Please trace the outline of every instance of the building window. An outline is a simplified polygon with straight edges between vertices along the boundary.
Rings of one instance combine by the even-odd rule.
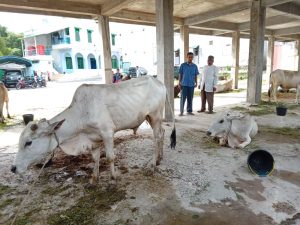
[[[114,55],[112,57],[112,68],[114,69],[118,69],[119,67],[119,65],[117,57]]]
[[[77,57],[77,61],[78,69],[84,69],[84,64],[83,57]]]
[[[75,28],[75,40],[79,42],[80,42],[80,28]]]
[[[92,32],[94,31],[90,30],[87,30],[88,39],[88,43],[92,43]]]
[[[66,63],[66,69],[73,69],[72,60],[72,58],[70,57],[65,57]]]
[[[111,34],[112,40],[112,46],[115,46],[116,42],[115,40],[116,34]]]
[[[65,28],[65,35],[70,35],[69,28]]]

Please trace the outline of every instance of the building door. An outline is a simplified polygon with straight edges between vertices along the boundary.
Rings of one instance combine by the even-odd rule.
[[[83,57],[77,57],[77,61],[78,69],[84,69],[84,64]]]
[[[114,55],[112,57],[112,68],[114,69],[118,69],[119,68],[118,61],[117,57]]]
[[[96,63],[96,59],[94,58],[90,58],[90,61],[91,69],[97,69]]]
[[[65,57],[66,63],[66,69],[73,69],[72,60],[72,58],[70,57]]]

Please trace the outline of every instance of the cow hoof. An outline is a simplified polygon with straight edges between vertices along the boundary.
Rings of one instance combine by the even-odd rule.
[[[157,160],[156,162],[156,166],[159,166],[161,161],[162,160]]]

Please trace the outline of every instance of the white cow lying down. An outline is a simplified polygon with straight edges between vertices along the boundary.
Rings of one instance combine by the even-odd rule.
[[[250,143],[252,138],[256,135],[258,131],[258,127],[256,122],[253,117],[247,114],[243,114],[236,112],[226,112],[221,115],[216,120],[207,131],[207,135],[210,136],[219,138],[220,145],[225,145],[228,143],[229,147],[234,148],[243,148]]]
[[[48,121],[45,118],[37,122],[30,122],[22,132],[19,141],[18,152],[14,164],[11,169],[13,173],[22,173],[32,164],[40,163],[45,157],[53,152],[59,146],[66,154],[73,155],[78,155],[82,153],[91,153],[95,161],[92,182],[95,182],[99,174],[100,146],[100,142],[103,141],[106,152],[106,157],[110,164],[112,178],[116,178],[114,166],[114,143],[113,138],[115,132],[127,129],[137,129],[146,119],[152,128],[155,140],[155,144],[154,165],[158,165],[163,156],[164,130],[162,126],[163,114],[166,98],[168,98],[165,86],[157,79],[147,76],[120,83],[107,85],[83,84],[76,91],[69,107],[53,118]],[[174,127],[171,137],[171,147],[175,148],[176,140],[175,122]]]

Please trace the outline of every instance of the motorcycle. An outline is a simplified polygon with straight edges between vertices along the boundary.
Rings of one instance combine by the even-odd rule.
[[[47,85],[47,84],[46,80],[44,76],[40,76],[36,78],[38,88],[39,87],[46,87]]]
[[[18,81],[17,85],[16,83],[16,88],[17,90],[25,88],[36,88],[37,86],[37,81],[36,79],[32,79],[26,80],[24,78],[20,78]]]

